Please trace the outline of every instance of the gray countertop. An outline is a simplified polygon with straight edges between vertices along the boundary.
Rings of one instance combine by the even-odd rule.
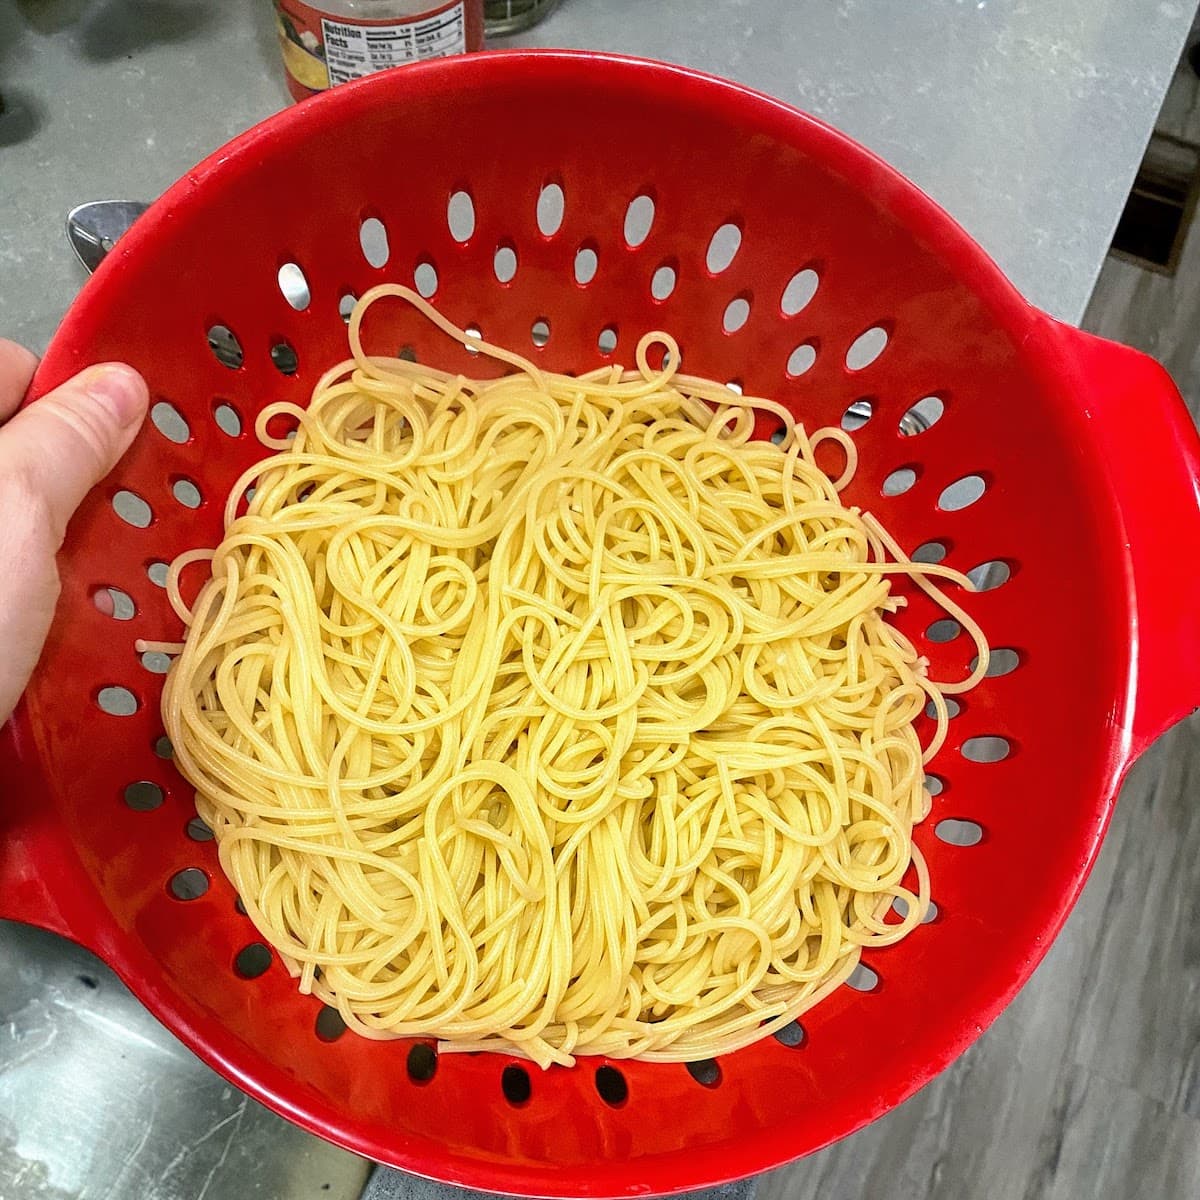
[[[1181,0],[566,0],[545,25],[506,44],[587,46],[665,58],[738,79],[826,118],[882,154],[933,195],[987,248],[1031,300],[1069,321],[1081,316],[1191,19],[1194,6]],[[63,215],[77,201],[99,198],[152,198],[204,154],[287,101],[266,0],[0,0],[0,332],[42,349],[83,278],[63,239]],[[225,1200],[357,1195],[367,1165],[292,1128],[235,1092],[175,1043],[92,957],[42,934],[0,924],[0,1199]],[[1068,936],[1040,973],[1058,970],[1072,943]],[[377,1178],[380,1195],[401,1194],[401,1178]],[[1002,1048],[1003,1030],[980,1043]]]

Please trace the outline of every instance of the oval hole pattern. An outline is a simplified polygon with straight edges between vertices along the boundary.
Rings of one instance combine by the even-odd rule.
[[[151,409],[151,420],[158,431],[169,440],[176,444],[185,444],[190,436],[190,428],[186,420],[175,406],[161,399]]]
[[[298,354],[292,345],[286,340],[281,340],[272,345],[270,352],[271,361],[278,371],[285,376],[295,375],[299,366]]]
[[[875,326],[861,333],[853,342],[847,351],[845,360],[847,368],[852,371],[862,370],[876,361],[887,345],[889,335],[882,326]]]
[[[961,748],[962,756],[969,761],[982,764],[1002,761],[1011,755],[1011,745],[1007,739],[994,735],[983,735],[966,739]]]
[[[967,572],[967,577],[974,585],[978,592],[984,592],[992,590],[1005,584],[1011,576],[1011,566],[1003,560],[992,560],[980,564]]]
[[[959,511],[978,501],[985,493],[987,485],[981,476],[973,474],[958,479],[946,487],[939,496],[938,507],[944,511]]]
[[[176,899],[187,901],[196,899],[204,895],[208,891],[209,881],[205,872],[198,868],[191,867],[181,870],[172,876],[169,882],[169,890]]]
[[[927,903],[926,911],[921,919],[921,924],[927,924],[935,920],[938,914],[938,908],[935,902],[931,899]],[[893,902],[892,908],[901,919],[906,918],[908,913],[908,902],[902,897],[896,897]]]
[[[977,845],[983,839],[983,829],[977,822],[954,818],[947,818],[937,824],[934,831],[937,838],[948,845],[967,847]]]
[[[1016,650],[1008,648],[993,648],[990,652],[988,665],[985,676],[989,678],[1005,676],[1015,670],[1020,663],[1020,657]],[[972,660],[971,668],[972,672],[978,664],[978,656]]]
[[[605,1103],[613,1107],[618,1107],[624,1103],[628,1097],[628,1085],[622,1072],[613,1066],[605,1065],[598,1067],[595,1074],[595,1084],[597,1092]]]
[[[136,607],[131,597],[121,589],[111,586],[105,586],[96,589],[92,594],[93,603],[98,610],[114,619],[123,621],[132,619],[136,613]]]
[[[936,541],[930,541],[922,544],[915,549],[910,556],[913,562],[918,562],[936,564],[943,561],[948,551],[948,547],[943,543]]]
[[[408,1076],[414,1083],[425,1084],[431,1081],[436,1073],[438,1065],[438,1057],[435,1049],[426,1043],[418,1042],[411,1046],[407,1055],[406,1066]]]
[[[709,272],[714,275],[722,273],[731,265],[740,247],[742,239],[741,229],[730,221],[718,228],[713,234],[707,249],[705,263]]]
[[[368,264],[376,269],[381,268],[387,263],[390,253],[387,231],[381,220],[375,217],[370,217],[362,221],[359,232],[360,247]]]
[[[844,412],[841,421],[841,426],[844,431],[852,432],[865,426],[872,416],[874,411],[872,400],[866,398],[862,398],[851,403]]]
[[[626,244],[631,248],[635,248],[643,243],[648,236],[655,216],[655,203],[649,195],[641,194],[632,199],[628,206],[625,217],[623,231]]]
[[[750,313],[750,301],[744,297],[737,297],[728,303],[723,316],[723,329],[728,335],[738,331],[745,325]]]
[[[262,942],[255,942],[246,946],[238,952],[234,962],[234,970],[242,979],[251,979],[259,977],[267,971],[271,965],[271,953],[268,947]]]
[[[930,796],[935,797],[941,794],[946,786],[943,779],[936,775],[926,774],[924,778],[924,785]]]
[[[506,1100],[513,1106],[522,1106],[530,1100],[532,1092],[532,1087],[530,1077],[526,1069],[515,1064],[510,1064],[504,1068],[501,1077],[501,1089]]]
[[[942,618],[933,622],[925,631],[926,638],[931,642],[939,644],[948,642],[959,636],[962,631],[961,625],[956,621],[950,618]]]
[[[138,528],[146,528],[151,524],[153,517],[152,510],[146,501],[135,493],[126,489],[122,489],[115,493],[112,503],[115,513],[126,523]]]
[[[915,436],[926,431],[938,422],[944,414],[944,403],[938,396],[932,395],[922,399],[908,409],[901,417],[899,423],[900,433],[905,436]]]
[[[611,354],[616,348],[618,339],[617,330],[613,327],[605,327],[600,333],[598,337],[597,344],[599,351],[603,354]]]
[[[233,370],[240,369],[244,361],[244,353],[239,340],[228,326],[219,323],[209,328],[207,335],[207,341],[210,349],[217,361],[222,365]]]
[[[414,285],[417,291],[423,298],[428,299],[436,293],[438,286],[438,274],[435,266],[430,260],[426,259],[418,262],[414,270]]]
[[[348,323],[357,302],[357,297],[352,293],[347,292],[340,297],[338,304],[338,312],[344,322]]]
[[[806,1039],[806,1033],[799,1021],[794,1020],[776,1031],[772,1037],[786,1047],[800,1047]]]
[[[677,274],[674,268],[668,264],[662,264],[654,273],[651,283],[651,294],[653,299],[660,302],[665,301],[672,293],[676,284]]]
[[[810,343],[805,343],[796,347],[791,353],[787,361],[786,370],[789,377],[798,378],[807,372],[815,364],[817,353],[815,346]]]
[[[153,748],[156,756],[161,759],[168,760],[173,757],[173,747],[168,737],[162,735],[155,739]]]
[[[950,696],[946,696],[944,700],[948,719],[952,719],[957,716],[962,710],[962,706],[957,700]],[[927,717],[931,719],[936,719],[936,707],[931,700],[926,706],[924,711]]]
[[[539,348],[544,347],[548,342],[550,338],[550,326],[547,318],[540,318],[533,323],[531,330],[531,339],[534,345]]]
[[[884,480],[881,489],[882,495],[890,497],[904,494],[912,488],[917,479],[917,471],[910,467],[902,467],[891,472]]]
[[[281,293],[291,308],[299,312],[307,309],[311,301],[311,294],[307,279],[301,267],[296,262],[287,262],[280,267],[277,274],[277,280]]]
[[[157,651],[146,651],[141,656],[141,664],[147,670],[156,674],[165,674],[169,671],[172,660],[167,654]]]
[[[794,316],[805,308],[815,296],[819,283],[819,277],[816,271],[810,268],[805,268],[793,275],[785,287],[780,304],[781,310],[786,317]]]
[[[458,190],[450,196],[447,208],[447,223],[452,236],[459,243],[466,243],[475,231],[475,211],[472,198],[466,191]]]
[[[517,256],[515,250],[511,245],[501,244],[496,249],[493,261],[494,272],[498,281],[503,284],[509,284],[515,276],[517,268]]]
[[[174,498],[182,505],[190,509],[197,509],[202,504],[202,495],[198,486],[191,479],[181,478],[174,481],[171,488]]]
[[[214,836],[213,829],[201,818],[197,816],[190,819],[185,826],[186,835],[193,841],[204,842],[213,840]]]
[[[574,265],[574,276],[577,283],[582,286],[590,284],[595,277],[598,266],[598,256],[595,250],[589,246],[582,246],[576,253]]]
[[[549,182],[539,192],[536,208],[536,218],[539,231],[546,237],[553,237],[561,227],[565,212],[565,196],[562,188],[557,182]]]
[[[691,1077],[698,1083],[707,1088],[714,1088],[720,1085],[722,1078],[722,1073],[719,1063],[714,1059],[706,1059],[686,1063],[686,1068]]]
[[[241,417],[233,406],[226,402],[220,400],[214,407],[214,419],[221,432],[230,437],[240,437],[243,428]]]
[[[873,991],[878,987],[880,982],[878,973],[860,961],[846,980],[847,985],[855,990],[863,992]]]
[[[347,1026],[337,1009],[325,1004],[318,1013],[315,1023],[315,1031],[318,1039],[324,1042],[332,1042],[338,1039],[346,1030]]]
[[[115,685],[109,685],[100,689],[97,695],[96,702],[101,711],[114,716],[130,716],[138,710],[138,701],[132,692],[123,686]]]
[[[141,780],[129,784],[125,787],[123,795],[125,804],[132,810],[140,812],[151,811],[160,807],[164,799],[163,789],[158,784],[145,780]]]
[[[165,587],[168,571],[168,564],[160,560],[154,560],[147,564],[146,571],[148,577],[152,583],[159,587]]]

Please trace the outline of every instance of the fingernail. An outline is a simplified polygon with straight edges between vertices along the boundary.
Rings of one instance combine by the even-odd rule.
[[[138,372],[124,363],[108,363],[92,368],[86,380],[86,392],[96,401],[108,407],[122,427],[141,421],[144,417],[148,400],[147,386]]]

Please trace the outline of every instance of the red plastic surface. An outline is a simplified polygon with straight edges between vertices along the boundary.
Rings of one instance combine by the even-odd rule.
[[[0,911],[62,931],[96,949],[169,1027],[216,1068],[281,1113],[351,1149],[425,1175],[487,1189],[555,1197],[666,1193],[715,1183],[791,1160],[853,1130],[904,1099],[974,1040],[1034,969],[1079,891],[1101,840],[1120,778],[1137,751],[1200,699],[1198,440],[1172,384],[1148,359],[1065,328],[1027,306],[973,242],[918,190],[844,136],[772,99],[676,68],[587,54],[490,54],[414,67],[341,88],[269,120],[205,162],[165,195],[116,248],[71,309],[34,383],[38,395],[95,360],[127,358],[190,423],[189,440],[175,445],[152,426],[73,522],[63,557],[62,607],[39,671],[9,732],[0,816]],[[969,601],[995,647],[1016,650],[1018,666],[967,696],[932,771],[944,784],[916,838],[929,859],[938,916],[899,945],[865,956],[881,982],[868,994],[844,988],[807,1016],[802,1046],[766,1041],[722,1060],[719,1086],[701,1087],[682,1066],[620,1064],[629,1098],[612,1108],[596,1092],[596,1061],[533,1075],[530,1101],[515,1108],[500,1091],[504,1056],[444,1056],[426,1084],[406,1073],[407,1044],[317,1038],[317,1003],[298,994],[278,961],[257,980],[239,978],[232,961],[256,936],[218,868],[213,845],[189,840],[190,789],[155,749],[161,679],[138,661],[134,638],[174,638],[180,630],[146,565],[219,537],[221,499],[240,470],[263,452],[248,431],[258,407],[283,397],[303,401],[320,370],[345,353],[339,297],[385,279],[408,281],[425,260],[437,267],[436,301],[449,316],[561,369],[595,366],[599,331],[614,328],[623,360],[646,328],[675,332],[690,370],[786,400],[810,426],[839,422],[852,402],[869,398],[873,415],[855,434],[863,462],[848,499],[875,511],[909,549],[937,539],[960,569],[1000,559],[1010,578]],[[482,365],[395,307],[372,315],[368,340],[391,353],[403,343],[469,371]],[[898,619],[947,676],[966,670],[967,638],[931,643],[923,632],[937,614],[919,594]],[[704,261],[711,233],[728,222],[742,230],[733,263],[714,275]],[[210,354],[205,331],[219,321],[238,335],[246,362],[231,371]],[[371,268],[358,245],[361,220],[382,219],[391,247],[386,267]],[[279,293],[277,269],[299,263],[312,290],[309,308],[296,313]],[[447,230],[447,200],[460,189],[474,197],[475,231],[461,244]],[[637,247],[622,236],[627,205],[638,194],[654,198],[654,224]],[[203,898],[179,902],[167,890],[171,875],[187,865],[205,869],[212,883]],[[972,473],[987,483],[982,498],[957,512],[937,507],[943,488]],[[121,487],[138,492],[154,510],[149,528],[127,526],[109,504]],[[941,420],[915,437],[900,433],[900,416],[931,394],[944,402]],[[536,224],[539,191],[556,182],[566,198],[562,225],[549,237]],[[888,334],[882,355],[859,371],[845,365],[849,345],[874,326]],[[820,276],[815,296],[794,315],[780,309],[786,284],[805,267]],[[134,598],[136,616],[119,622],[91,603],[97,586],[117,586]],[[946,817],[976,821],[984,833],[976,846],[947,845],[934,830]],[[157,782],[166,800],[149,813],[126,806],[122,790],[137,779]],[[139,708],[124,718],[100,710],[97,691],[112,684],[131,690]],[[1003,761],[971,762],[961,748],[979,735],[1008,740]],[[500,244],[516,249],[516,277],[499,284],[492,257]],[[283,339],[299,353],[299,372],[283,376],[269,353]],[[225,401],[241,412],[243,434],[228,437],[212,414]],[[598,252],[594,280],[578,284],[573,267],[581,245]],[[743,328],[723,332],[725,306],[741,296],[751,307]],[[812,369],[792,379],[785,364],[802,343],[816,349]],[[180,477],[199,484],[204,502],[186,509],[171,494]],[[650,280],[664,263],[678,276],[668,299],[653,299]],[[883,495],[883,481],[900,466],[917,474],[903,495]],[[551,327],[543,349],[530,342],[539,317]]]

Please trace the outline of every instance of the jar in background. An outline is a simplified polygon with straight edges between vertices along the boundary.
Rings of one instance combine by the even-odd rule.
[[[426,59],[483,49],[483,0],[314,0],[275,0],[276,21],[289,89],[297,101],[337,84],[391,67]]]
[[[497,36],[514,33],[531,27],[539,22],[558,6],[559,0],[484,0],[485,25],[488,36]]]

